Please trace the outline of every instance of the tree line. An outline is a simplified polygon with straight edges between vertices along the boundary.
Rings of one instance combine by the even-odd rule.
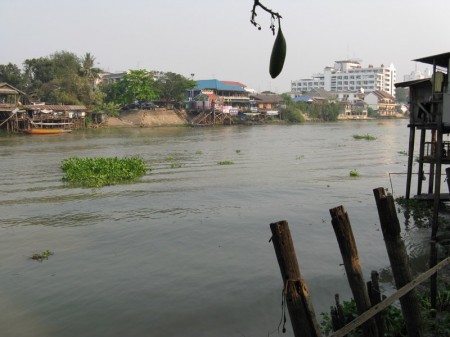
[[[159,100],[170,103],[184,100],[186,91],[195,87],[196,82],[176,73],[168,72],[156,78],[153,73],[146,70],[129,70],[118,82],[102,83],[98,81],[103,71],[95,65],[95,57],[89,52],[80,57],[73,53],[65,51],[60,51],[44,57],[27,59],[23,63],[22,68],[15,64],[11,63],[0,65],[0,82],[5,82],[28,94],[31,99],[49,104],[84,105],[93,111],[98,110],[117,111],[119,107],[127,105],[137,101],[150,101]]]

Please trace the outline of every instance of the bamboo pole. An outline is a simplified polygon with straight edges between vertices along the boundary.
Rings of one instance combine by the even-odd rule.
[[[362,314],[370,308],[371,304],[362,272],[356,244],[353,234],[350,221],[347,213],[342,206],[330,209],[332,220],[331,220],[340,249],[348,280],[357,308],[359,314]],[[376,323],[374,319],[371,319],[362,326],[363,332],[365,337],[378,337],[378,333]]]
[[[394,202],[392,195],[386,195],[383,188],[378,188],[373,190],[381,225],[383,235],[397,289],[401,288],[412,280],[412,273],[409,264],[409,260],[404,243],[400,235],[400,224],[397,215]],[[411,292],[407,293],[404,297],[400,298],[401,307],[406,324],[409,337],[419,337],[423,336],[423,326],[419,303],[415,291],[411,289]]]
[[[288,310],[295,337],[317,337],[321,336],[320,329],[316,319],[314,310],[310,299],[308,287],[306,283],[301,275],[299,266],[297,260],[293,243],[287,221],[280,221],[275,223],[271,223],[270,226],[272,233],[272,240],[283,280],[284,288],[283,292],[286,299],[286,303]]]

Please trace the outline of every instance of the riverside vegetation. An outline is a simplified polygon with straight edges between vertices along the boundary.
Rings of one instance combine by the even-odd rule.
[[[428,287],[424,286],[417,287],[421,311],[424,322],[424,327],[426,332],[426,336],[450,336],[450,279],[447,274],[438,278],[438,288],[436,308],[431,307],[430,295]],[[399,197],[394,200],[399,207],[398,212],[404,211],[410,213],[415,225],[420,228],[429,228],[433,214],[432,203]],[[406,324],[402,312],[399,306],[395,305],[391,305],[382,312],[382,316],[384,320],[385,337],[407,337]],[[359,316],[354,299],[342,302],[342,308],[347,324]],[[333,331],[332,320],[330,314],[321,312],[321,330],[326,335]],[[358,337],[363,336],[361,327],[347,335],[351,337]],[[449,221],[441,216],[438,221],[443,225],[448,225]],[[442,270],[442,274],[448,273],[448,271]]]

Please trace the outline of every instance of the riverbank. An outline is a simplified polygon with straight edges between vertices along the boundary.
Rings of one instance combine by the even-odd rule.
[[[187,113],[181,110],[171,110],[163,108],[159,108],[155,110],[134,110],[130,112],[123,113],[118,117],[108,117],[105,123],[106,126],[111,127],[141,127],[164,126],[173,126],[189,124],[190,119]]]

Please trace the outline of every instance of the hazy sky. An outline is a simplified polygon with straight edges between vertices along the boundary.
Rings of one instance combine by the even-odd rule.
[[[403,81],[403,75],[425,67],[410,60],[450,51],[450,0],[316,0],[312,1],[278,0],[261,0],[263,4],[283,15],[282,27],[287,43],[287,56],[283,71],[276,80],[271,79],[268,70],[271,50],[275,38],[270,31],[270,16],[259,8],[257,20],[263,28],[260,32],[249,22],[253,0],[58,0],[0,0],[0,21],[2,25],[0,32],[0,64],[14,63],[21,66],[25,59],[48,56],[57,51],[68,51],[82,57],[87,51],[95,56],[98,67],[111,72],[132,69],[171,71],[189,77],[192,72],[196,79],[212,79],[239,81],[259,91],[270,90],[281,93],[290,90],[291,81],[322,72],[324,67],[346,58],[359,58],[364,66],[371,64],[375,66],[394,64],[397,70],[397,81]]]

